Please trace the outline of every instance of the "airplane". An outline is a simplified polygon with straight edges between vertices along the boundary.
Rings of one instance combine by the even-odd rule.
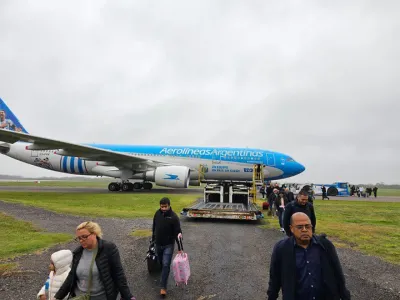
[[[103,176],[120,179],[116,182],[111,182],[108,186],[108,191],[129,191],[141,189],[150,190],[154,183],[159,186],[174,188],[187,188],[191,186],[200,186],[201,182],[251,182],[253,178],[253,166],[258,165],[263,165],[264,178],[269,181],[291,177],[301,173],[305,170],[304,166],[286,154],[272,151],[252,148],[233,148],[211,147],[178,146],[132,145],[97,144],[77,144],[29,134],[3,100],[0,97],[0,153],[25,163],[53,171],[70,174],[93,176]],[[200,172],[204,178],[199,180]],[[137,180],[133,183],[129,180]]]

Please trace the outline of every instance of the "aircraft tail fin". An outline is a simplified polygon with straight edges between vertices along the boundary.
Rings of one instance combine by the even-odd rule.
[[[12,131],[21,132],[28,134],[26,130],[19,121],[18,119],[9,108],[1,98],[0,99],[0,129],[4,129]]]

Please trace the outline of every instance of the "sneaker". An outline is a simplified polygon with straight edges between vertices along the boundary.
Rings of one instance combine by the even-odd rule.
[[[162,296],[166,296],[166,294],[167,294],[165,289],[161,289],[160,294]]]

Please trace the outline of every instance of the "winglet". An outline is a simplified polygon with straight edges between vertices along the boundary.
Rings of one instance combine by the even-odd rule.
[[[26,130],[19,121],[18,119],[8,107],[2,99],[0,97],[0,129],[4,129],[12,131],[21,132],[28,134]]]

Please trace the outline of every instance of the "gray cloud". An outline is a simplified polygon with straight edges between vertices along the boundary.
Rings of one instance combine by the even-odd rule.
[[[28,4],[17,1],[5,1],[0,4],[0,77],[1,95],[30,132],[63,140],[79,142],[196,145],[260,147],[290,154],[308,168],[304,173],[290,180],[324,182],[343,180],[354,182],[377,182],[400,183],[398,154],[400,149],[398,114],[400,110],[399,63],[399,40],[395,38],[400,26],[396,13],[400,7],[398,1],[383,1],[324,2],[210,1],[165,3],[160,1],[133,2],[125,1],[98,1],[87,4],[76,1],[63,4],[49,1]],[[28,166],[0,156],[1,174],[51,175],[55,173]]]

